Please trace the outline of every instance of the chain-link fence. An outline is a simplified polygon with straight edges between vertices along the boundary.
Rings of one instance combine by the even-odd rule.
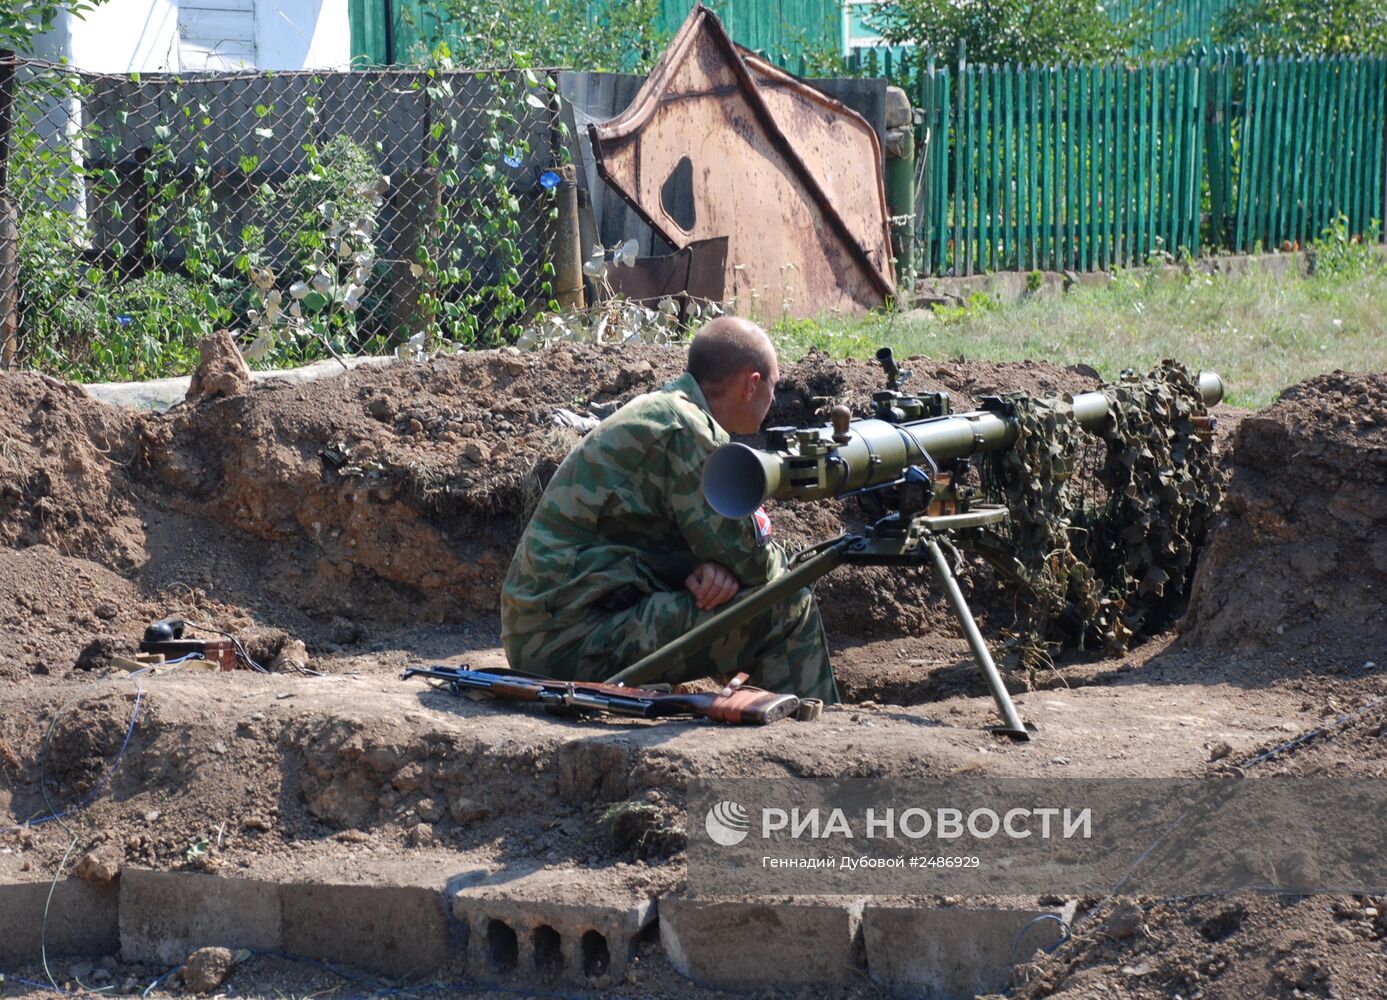
[[[17,219],[17,329],[8,347],[12,362],[82,378],[135,378],[192,367],[200,335],[222,327],[240,331],[249,357],[281,365],[322,355],[446,344],[496,344],[516,334],[528,315],[554,299],[552,260],[566,138],[559,117],[554,74],[546,71],[479,72],[440,70],[202,74],[97,74],[21,59],[12,65],[12,114],[4,195]]]

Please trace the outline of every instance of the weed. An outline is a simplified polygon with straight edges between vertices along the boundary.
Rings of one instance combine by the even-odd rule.
[[[1232,405],[1255,408],[1267,405],[1288,385],[1329,370],[1379,371],[1387,368],[1387,272],[1370,268],[1358,276],[1337,277],[1322,271],[1310,279],[1281,276],[1258,269],[1243,275],[1184,276],[1134,270],[1120,273],[1105,288],[1078,287],[1061,296],[1031,296],[1010,304],[969,302],[929,317],[909,313],[795,322],[796,337],[776,336],[786,325],[772,331],[781,352],[795,360],[810,347],[830,346],[833,355],[869,358],[877,346],[891,346],[898,356],[965,357],[996,361],[1043,360],[1062,366],[1085,364],[1112,380],[1125,368],[1148,370],[1165,358],[1179,358],[1192,367],[1217,371],[1224,378]]]
[[[1387,261],[1375,246],[1375,236],[1370,243],[1350,233],[1347,216],[1340,214],[1322,232],[1320,238],[1310,242],[1306,248],[1311,274],[1318,279],[1350,279],[1387,273]],[[1380,224],[1375,220],[1370,228],[1374,233],[1380,230]]]

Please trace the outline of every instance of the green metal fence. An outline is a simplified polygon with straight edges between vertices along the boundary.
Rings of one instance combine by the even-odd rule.
[[[790,67],[830,54],[837,56],[842,50],[842,8],[838,0],[707,0],[735,41],[750,49],[765,52]],[[461,23],[440,0],[347,0],[353,60],[357,65],[419,64],[442,40],[456,47],[462,31]],[[681,26],[693,5],[692,0],[660,0],[654,21],[657,32],[671,37]],[[605,4],[622,0],[595,0],[590,6],[595,14]]]
[[[1021,66],[907,67],[905,74],[922,118],[917,166],[917,263],[924,272],[966,274],[992,270],[1068,269],[1092,270],[1143,263],[1155,256],[1223,250],[1239,252],[1304,245],[1342,214],[1352,234],[1373,233],[1384,214],[1387,61],[1382,58],[1249,59],[1241,53],[1221,53],[1146,65]]]
[[[841,53],[843,42],[842,4],[837,0],[704,0],[704,4],[716,12],[730,36],[739,44],[751,50],[766,53],[773,59],[793,69],[802,61]],[[659,27],[670,34],[676,31],[687,17],[692,6],[692,0],[661,0]]]

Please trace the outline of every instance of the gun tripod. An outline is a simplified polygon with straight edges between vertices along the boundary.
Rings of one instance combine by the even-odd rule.
[[[863,535],[845,534],[796,553],[787,573],[728,606],[677,639],[609,678],[607,684],[639,684],[657,677],[689,655],[776,604],[789,600],[793,595],[843,565],[930,566],[943,589],[981,671],[1004,724],[991,730],[1019,741],[1028,741],[1034,730],[1023,723],[997,669],[939,540],[956,536],[962,543],[1008,516],[1005,506],[976,504],[958,513],[928,514],[929,503],[903,504],[917,513],[894,512],[871,525]],[[903,495],[916,484],[901,483]],[[926,486],[926,498],[934,492]]]

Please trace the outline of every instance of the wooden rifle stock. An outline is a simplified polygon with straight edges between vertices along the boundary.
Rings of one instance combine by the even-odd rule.
[[[443,681],[455,695],[467,690],[483,691],[501,700],[539,703],[553,710],[583,711],[652,719],[677,716],[705,717],[715,721],[738,725],[764,725],[793,715],[799,707],[799,698],[735,684],[729,693],[669,693],[595,682],[566,681],[512,672],[448,667],[406,668],[400,679],[421,676]]]

